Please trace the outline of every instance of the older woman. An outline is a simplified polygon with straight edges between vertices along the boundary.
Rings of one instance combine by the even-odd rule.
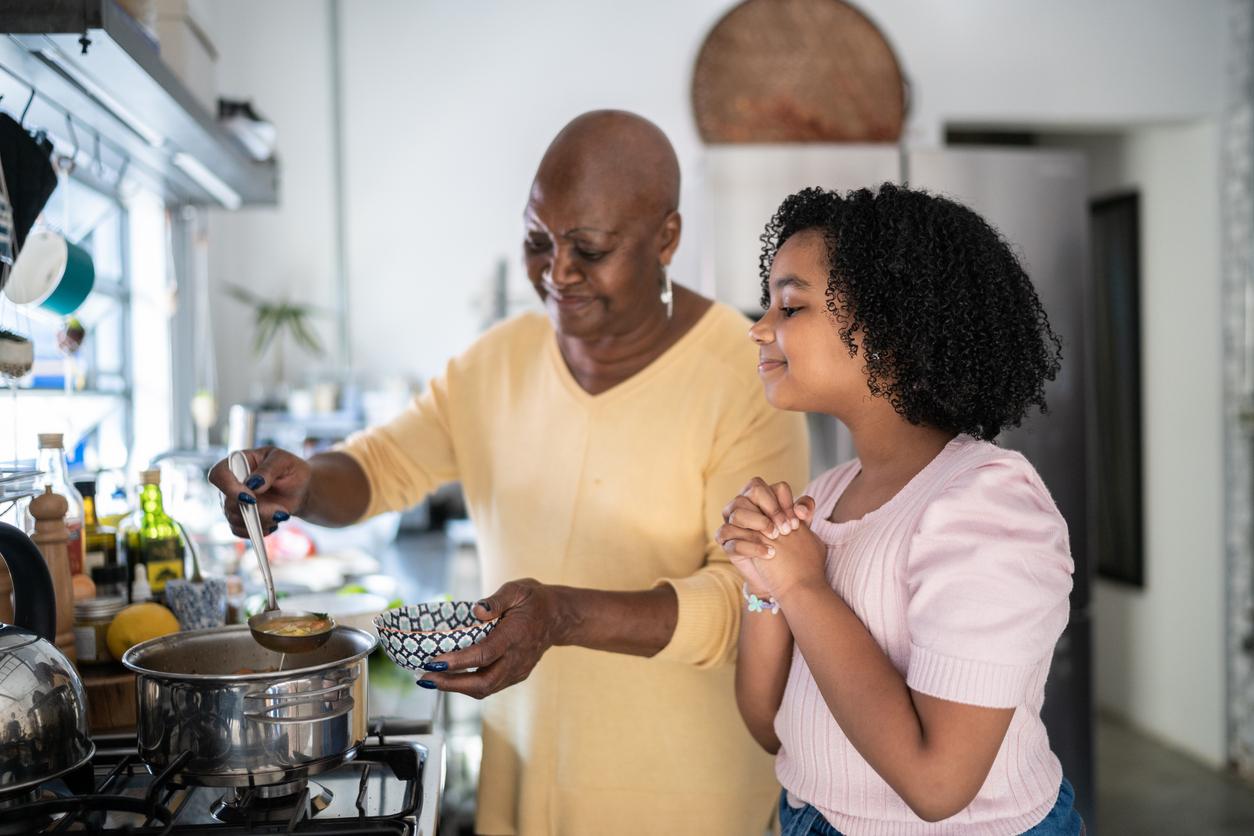
[[[279,523],[294,514],[324,525],[344,525],[379,512],[411,506],[440,484],[460,480],[479,538],[483,577],[494,593],[478,604],[476,615],[500,622],[483,644],[436,659],[418,685],[482,697],[509,688],[486,702],[477,831],[484,834],[689,833],[761,835],[776,792],[769,758],[757,748],[736,713],[732,667],[741,606],[741,582],[713,538],[723,502],[754,474],[804,484],[808,446],[801,417],[773,410],[760,393],[745,317],[672,282],[665,272],[680,239],[678,159],[662,131],[632,113],[605,111],[581,115],[559,133],[542,160],[525,210],[527,272],[548,313],[523,315],[498,325],[455,359],[401,418],[351,438],[341,450],[304,460],[277,449],[250,450],[254,473],[241,486],[220,463],[210,477],[228,495],[257,503],[263,518]],[[244,531],[233,501],[226,512],[238,534]]]

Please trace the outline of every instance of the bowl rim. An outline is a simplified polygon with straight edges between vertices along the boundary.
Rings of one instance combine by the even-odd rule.
[[[495,624],[496,619],[481,621],[461,627],[439,630],[441,629],[423,630],[419,629],[403,630],[399,628],[390,627],[380,623],[383,617],[382,613],[374,616],[374,625],[379,631],[403,636],[415,636],[448,635],[465,632],[476,628]]]

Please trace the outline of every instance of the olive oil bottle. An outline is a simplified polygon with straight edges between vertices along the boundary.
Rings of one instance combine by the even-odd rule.
[[[121,528],[118,535],[119,542],[126,550],[128,563],[144,566],[144,574],[153,595],[159,600],[163,598],[166,581],[185,578],[185,558],[184,545],[177,527],[164,509],[160,484],[160,470],[153,469],[142,471],[138,509]]]

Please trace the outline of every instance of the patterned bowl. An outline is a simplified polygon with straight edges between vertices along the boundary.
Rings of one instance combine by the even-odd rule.
[[[414,670],[421,670],[422,665],[439,655],[480,643],[495,626],[495,621],[480,622],[472,613],[474,602],[464,601],[444,601],[398,607],[376,615],[373,620],[379,634],[380,643],[388,657],[399,666]]]

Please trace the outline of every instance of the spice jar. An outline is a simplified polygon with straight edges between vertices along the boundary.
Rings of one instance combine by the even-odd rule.
[[[106,638],[108,629],[115,615],[127,606],[125,597],[98,597],[75,602],[74,608],[74,625],[73,630],[78,664],[100,664],[114,661],[109,651]]]

